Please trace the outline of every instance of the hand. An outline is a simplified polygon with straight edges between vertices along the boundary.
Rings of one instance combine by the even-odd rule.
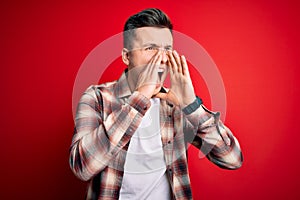
[[[150,99],[152,96],[159,92],[160,88],[161,88],[162,84],[159,80],[158,71],[159,65],[161,64],[162,56],[160,51],[158,51],[146,66],[143,66],[143,70],[139,73],[138,78],[136,85],[136,90],[138,91],[145,96]]]
[[[178,106],[183,107],[187,106],[188,105],[194,101],[196,97],[194,91],[188,68],[187,62],[184,56],[179,56],[177,52],[175,50],[173,51],[168,51],[168,56],[169,58],[168,65],[170,69],[170,79],[171,85],[169,91],[166,93],[159,93],[154,97],[156,97],[167,100]]]

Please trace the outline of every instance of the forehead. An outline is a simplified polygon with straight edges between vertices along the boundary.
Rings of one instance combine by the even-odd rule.
[[[143,27],[135,30],[135,38],[133,42],[134,44],[138,45],[153,44],[166,46],[167,45],[173,45],[173,38],[171,32],[168,28],[146,27]]]

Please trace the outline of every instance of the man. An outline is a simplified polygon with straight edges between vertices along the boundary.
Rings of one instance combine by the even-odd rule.
[[[188,171],[186,148],[188,142],[200,149],[210,161],[223,168],[230,169],[236,169],[240,167],[242,162],[242,156],[238,142],[227,127],[225,127],[219,119],[219,113],[211,112],[204,107],[200,98],[195,95],[186,60],[184,56],[180,56],[173,48],[172,25],[168,17],[160,9],[148,9],[131,16],[127,21],[124,28],[124,47],[122,53],[122,60],[128,67],[118,81],[89,87],[82,96],[78,106],[75,122],[75,130],[70,151],[70,166],[75,175],[84,181],[90,181],[87,195],[87,199],[120,199],[124,200],[143,199],[158,199],[162,200],[171,199],[192,199],[192,195]],[[163,87],[164,81],[169,73],[171,85],[169,89]]]

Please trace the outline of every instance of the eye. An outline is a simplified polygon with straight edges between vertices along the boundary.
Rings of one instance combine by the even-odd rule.
[[[166,47],[165,50],[168,51],[172,51],[174,49],[171,47]]]
[[[156,50],[155,49],[155,48],[151,46],[150,47],[146,47],[145,50],[150,51]]]

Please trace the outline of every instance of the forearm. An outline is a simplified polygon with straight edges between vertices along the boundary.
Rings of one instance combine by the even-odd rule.
[[[190,139],[191,143],[201,150],[203,154],[207,156],[208,159],[217,165],[222,168],[231,169],[235,169],[240,167],[242,163],[243,159],[239,143],[228,128],[220,121],[219,117],[219,113],[215,113],[208,110],[202,105],[192,113],[186,116],[187,120],[187,127],[189,131],[186,132],[190,135]]]
[[[130,97],[127,102],[122,105],[115,107],[105,120],[104,120],[96,106],[101,105],[101,102],[97,102],[94,94],[90,92],[88,95],[84,95],[79,104],[75,124],[75,132],[70,150],[70,166],[75,175],[84,180],[88,180],[92,177],[97,174],[107,166],[111,164],[111,160],[117,156],[120,151],[128,142],[135,131],[148,107],[148,101],[144,99],[141,95],[135,94]]]
[[[243,156],[238,141],[231,133],[229,129],[225,127],[224,129],[222,128],[218,128],[223,130],[220,130],[225,132],[218,135],[220,136],[214,136],[218,139],[216,143],[210,151],[208,152],[207,157],[208,159],[218,166],[222,168],[229,169],[237,169],[241,167],[243,160]],[[205,145],[205,138],[204,140],[204,147]],[[219,125],[219,127],[223,126],[224,125]],[[224,136],[221,138],[219,137]],[[226,142],[224,140],[225,138]]]
[[[88,180],[95,175],[105,168],[109,163],[113,155],[112,154],[113,146],[103,131],[103,127],[100,127],[85,135],[72,143],[70,150],[70,166],[73,172],[76,176],[82,180]],[[81,134],[80,132],[76,132],[75,134]]]

